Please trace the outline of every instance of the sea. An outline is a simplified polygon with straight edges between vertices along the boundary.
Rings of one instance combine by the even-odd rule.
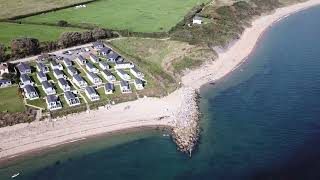
[[[201,136],[199,144],[191,157],[177,151],[174,143],[163,131],[152,129],[137,130],[118,134],[100,136],[53,148],[14,159],[0,165],[0,180],[11,179],[12,174],[21,173],[14,179],[25,180],[122,180],[130,179],[145,180],[316,180],[320,179],[320,19],[320,7],[315,7],[295,14],[275,24],[267,30],[248,59],[236,70],[220,80],[214,85],[205,85],[201,90],[201,100],[200,105],[202,114],[201,125]]]

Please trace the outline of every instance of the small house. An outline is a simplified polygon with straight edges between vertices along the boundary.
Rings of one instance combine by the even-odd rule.
[[[30,77],[28,75],[24,74],[23,73],[20,77],[21,84],[24,86],[27,85],[33,85],[34,84]]]
[[[136,77],[136,78],[143,79],[144,78],[144,74],[135,67],[133,67],[130,69],[130,73]]]
[[[98,51],[98,55],[103,56],[108,56],[108,54],[113,50],[109,49],[111,48],[105,47],[99,50]]]
[[[0,79],[0,88],[8,87],[12,85],[12,84],[11,80],[5,79]]]
[[[67,80],[65,79],[62,78],[58,79],[58,84],[59,86],[64,92],[72,90],[71,89],[71,88]]]
[[[99,73],[99,71],[94,65],[90,63],[86,63],[86,66],[85,66],[88,71],[94,73]]]
[[[57,79],[62,79],[60,78],[66,79],[67,78],[65,74],[60,70],[58,69],[54,69],[53,72],[54,77]]]
[[[39,97],[39,95],[36,90],[34,86],[30,85],[26,85],[26,87],[25,85],[23,89],[26,97],[26,98],[30,100],[38,99]]]
[[[132,92],[130,86],[128,82],[126,81],[121,80],[120,83],[120,87],[121,93],[131,93]]]
[[[117,71],[116,69],[116,72],[120,78],[126,81],[132,80],[131,79],[130,75],[123,70],[122,69],[118,69]]]
[[[95,85],[99,85],[103,83],[102,82],[101,78],[100,78],[95,74],[91,72],[88,72],[87,75],[88,79]]]
[[[52,110],[57,110],[62,108],[62,104],[59,100],[59,98],[55,95],[48,95],[46,98],[46,102],[48,109],[49,110],[54,111]]]
[[[70,74],[72,76],[76,75],[77,73],[78,75],[78,71],[72,66],[68,66],[67,69],[68,74]]]
[[[89,55],[89,59],[94,63],[98,63],[99,62],[99,58],[95,55],[91,53]]]
[[[42,83],[42,87],[45,92],[47,95],[51,95],[56,94],[56,90],[55,90],[53,85],[49,82],[47,81],[43,81]]]
[[[69,91],[65,92],[64,93],[64,97],[68,105],[72,107],[73,106],[75,106],[80,105],[80,101],[79,97],[76,96],[73,92]]]
[[[95,101],[100,100],[99,94],[97,93],[93,87],[88,86],[88,87],[85,88],[85,93],[87,96],[91,101]]]
[[[30,74],[31,72],[31,67],[30,66],[26,64],[21,62],[22,63],[19,63],[16,67],[19,72],[21,75],[24,74]]]
[[[47,81],[47,77],[45,73],[41,71],[37,72],[37,77],[40,82]]]
[[[202,24],[203,18],[199,16],[195,16],[193,19],[193,22],[191,23],[201,25]]]
[[[92,45],[94,49],[98,50],[104,48],[104,46],[103,42],[99,41],[95,41],[97,42],[93,42]]]
[[[116,62],[120,57],[120,55],[115,52],[108,54],[107,57],[110,62]]]
[[[85,65],[87,61],[86,60],[82,55],[79,55],[76,59],[77,63],[80,65]]]
[[[139,79],[135,79],[134,82],[135,87],[137,90],[141,90],[144,89],[144,85],[142,80]]]
[[[104,61],[100,61],[99,64],[100,68],[104,70],[109,69],[110,69],[110,67],[108,63]]]
[[[64,57],[63,62],[66,67],[72,66],[72,61],[70,59],[66,58],[65,59]]]
[[[36,66],[37,71],[40,72],[40,71],[44,73],[49,73],[50,72],[49,67],[42,63],[37,63]]]
[[[50,67],[51,65],[52,70],[58,70],[62,71],[63,70],[63,66],[55,61],[54,60],[50,62]]]
[[[110,83],[106,83],[104,87],[105,93],[106,94],[113,94],[113,93],[115,90],[114,84]]]
[[[9,68],[7,63],[1,63],[0,66],[0,77],[4,74],[9,73]]]
[[[75,83],[78,87],[83,88],[84,88],[88,86],[87,82],[78,74],[75,74],[73,77],[73,81],[72,79],[73,83]]]
[[[115,76],[110,72],[112,71],[107,70],[103,70],[102,72],[102,76],[109,82],[115,82],[116,80]]]
[[[123,62],[117,61],[116,63],[115,61],[115,65],[114,68],[117,69],[124,69],[133,68],[134,66],[134,64],[129,62]]]

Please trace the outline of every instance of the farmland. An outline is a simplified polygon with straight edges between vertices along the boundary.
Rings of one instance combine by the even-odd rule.
[[[0,0],[0,10],[1,8],[0,15],[1,19],[10,18],[16,16],[28,14],[51,9],[65,6],[77,3],[84,2],[85,0],[34,0]]]
[[[85,8],[70,8],[35,16],[28,17],[20,20],[25,22],[48,23],[55,24],[61,20],[65,20],[74,25],[88,24],[92,25],[96,25],[100,27],[109,28],[117,30],[123,30],[125,29],[130,31],[145,32],[162,32],[167,31],[178,23],[194,6],[209,1],[207,0],[152,0],[154,1],[146,0],[101,0],[88,4],[87,4]]]
[[[10,23],[6,23],[2,22],[4,23],[0,23],[0,43],[2,43],[6,45],[10,45],[11,40],[21,37],[30,37],[39,39],[41,41],[53,41],[57,40],[61,33],[68,31],[83,31],[83,29],[73,28],[66,28],[50,26],[39,25],[23,24]]]

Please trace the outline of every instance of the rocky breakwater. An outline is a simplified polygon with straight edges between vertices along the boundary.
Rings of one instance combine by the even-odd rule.
[[[173,138],[177,145],[179,150],[183,152],[188,153],[191,157],[191,154],[195,147],[198,141],[199,137],[200,128],[199,127],[200,113],[198,103],[199,105],[199,96],[198,92],[194,89],[190,88],[183,88],[181,96],[182,96],[182,101],[181,106],[174,116],[175,118],[173,132]]]

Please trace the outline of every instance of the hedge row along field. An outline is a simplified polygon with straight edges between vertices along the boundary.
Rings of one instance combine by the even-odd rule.
[[[164,32],[170,30],[170,28],[176,25],[194,6],[208,2],[208,0],[135,0],[101,0],[87,4],[86,7],[80,8],[76,8],[74,7],[25,18],[20,20],[24,22],[45,23],[56,24],[59,20],[64,20],[73,25],[84,25],[82,26],[95,25],[109,29],[122,30],[126,29],[130,31],[141,32]]]

